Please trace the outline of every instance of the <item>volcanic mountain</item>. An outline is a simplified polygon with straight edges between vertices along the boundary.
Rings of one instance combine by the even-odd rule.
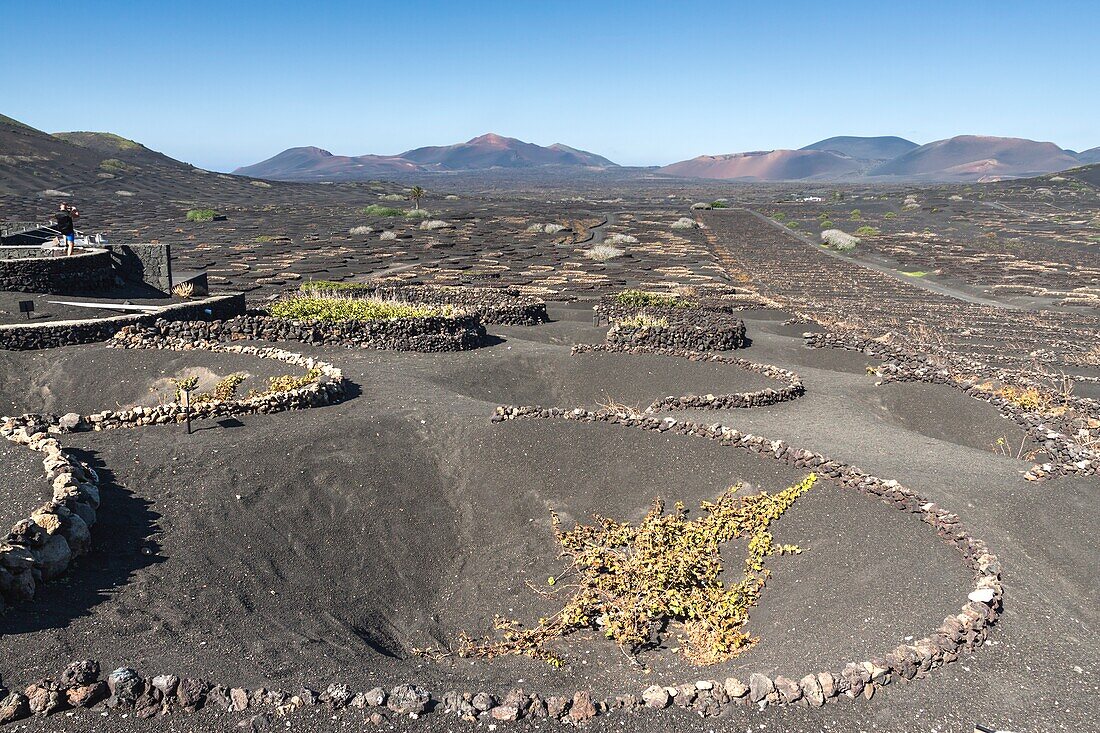
[[[1089,164],[1100,163],[1100,147],[1095,147],[1073,155],[1083,164]]]
[[[495,168],[517,169],[555,167],[613,168],[618,166],[606,158],[558,143],[546,147],[490,133],[455,145],[417,148],[395,156],[364,155],[360,156],[337,156],[316,147],[291,148],[265,161],[236,169],[235,174],[280,180],[358,180],[404,172],[441,172],[487,170]]]
[[[1016,138],[965,135],[937,141],[916,148],[892,160],[884,162],[868,172],[868,176],[947,181],[985,180],[1009,177],[1023,177],[1063,170],[1080,165],[1081,161],[1052,143]]]
[[[417,164],[398,156],[365,155],[361,156],[339,156],[323,149],[311,146],[290,148],[262,162],[236,169],[233,174],[273,180],[298,181],[340,181],[361,180],[395,173],[420,171],[421,167]]]
[[[126,191],[130,194],[152,193],[191,198],[198,192],[255,191],[246,179],[213,174],[150,149],[139,143],[110,133],[94,132],[66,132],[50,134],[0,114],[0,194],[39,195],[48,190],[69,191],[74,188],[92,186]]]
[[[867,166],[866,162],[837,152],[822,150],[773,150],[710,156],[701,156],[659,168],[658,173],[679,177],[731,180],[762,181],[795,180],[809,179],[826,180],[857,177]]]
[[[890,160],[919,147],[917,143],[895,136],[862,137],[854,136],[836,136],[805,146],[800,150],[813,150],[834,151],[853,158],[869,160]]]

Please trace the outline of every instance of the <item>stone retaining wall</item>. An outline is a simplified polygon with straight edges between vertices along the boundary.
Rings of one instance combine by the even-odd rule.
[[[110,254],[101,249],[96,249],[81,251],[70,256],[47,256],[37,247],[0,247],[0,291],[62,294],[78,292],[95,292],[114,286],[115,277]]]
[[[1029,480],[1042,480],[1060,475],[1094,475],[1100,472],[1100,452],[1081,444],[1065,431],[1073,428],[1067,425],[1060,429],[1053,424],[1054,416],[1045,416],[1024,408],[987,389],[982,389],[980,385],[988,381],[1005,381],[1009,375],[974,360],[949,359],[945,357],[912,353],[901,347],[849,333],[831,331],[823,333],[806,333],[802,335],[808,346],[816,348],[831,347],[859,351],[884,361],[878,370],[884,380],[921,382],[947,385],[960,390],[969,396],[989,403],[1022,428],[1055,461],[1034,465],[1024,476]],[[1100,418],[1095,401],[1069,397],[1067,401],[1070,406],[1094,418]]]
[[[347,385],[341,370],[326,362],[278,348],[204,342],[160,336],[150,328],[128,326],[114,337],[108,348],[186,350],[201,350],[249,355],[282,362],[305,369],[314,377],[303,386],[262,396],[204,402],[186,408],[179,402],[83,415],[72,413],[62,416],[30,414],[0,418],[0,437],[45,454],[43,463],[47,480],[52,481],[53,498],[25,519],[18,522],[0,543],[0,612],[6,604],[32,599],[38,584],[58,576],[67,569],[72,558],[86,551],[90,543],[90,527],[95,523],[100,504],[99,478],[93,469],[73,458],[62,448],[56,436],[71,432],[181,423],[186,419],[211,419],[237,415],[275,412],[324,406],[344,399]]]
[[[160,320],[184,320],[188,321],[227,318],[244,313],[246,308],[243,294],[228,294],[197,300],[187,301],[168,306],[155,313],[142,313],[76,320],[35,323],[17,323],[0,325],[0,350],[32,350],[105,341],[127,326],[151,324]]]
[[[733,409],[765,406],[793,400],[802,396],[805,391],[801,377],[792,371],[771,365],[756,363],[743,359],[682,349],[667,349],[610,345],[579,344],[573,347],[571,354],[594,352],[639,354],[654,354],[704,362],[728,364],[783,382],[783,386],[778,389],[768,388],[752,392],[720,394],[670,396],[653,401],[644,411],[648,414],[658,412],[697,409]]]
[[[382,282],[366,283],[341,283],[336,292],[382,298],[438,306],[452,305],[469,312],[478,314],[482,323],[509,325],[536,325],[548,320],[545,300],[524,294],[519,287],[494,288],[470,286],[445,286],[405,285]]]
[[[262,311],[252,311],[245,315],[219,321],[158,320],[152,327],[162,336],[219,341],[246,339],[270,341],[289,341],[323,345],[340,345],[352,347],[425,352],[441,352],[467,350],[484,344],[486,334],[477,314],[459,313],[453,316],[435,316],[386,320],[336,323],[295,321],[273,317]]]
[[[739,349],[747,345],[744,322],[732,317],[700,310],[680,311],[668,316],[646,309],[645,314],[667,319],[669,326],[642,326],[628,325],[619,321],[613,321],[606,337],[607,343],[620,346],[663,349],[667,348],[696,351],[722,351]]]
[[[95,524],[100,503],[99,478],[93,469],[75,458],[60,445],[44,416],[27,415],[20,418],[1,418],[0,423],[0,437],[43,454],[43,466],[47,482],[51,483],[52,497],[25,519],[17,522],[0,542],[0,613],[7,605],[32,599],[39,585],[64,573],[74,557],[87,551],[91,541],[90,528]]]

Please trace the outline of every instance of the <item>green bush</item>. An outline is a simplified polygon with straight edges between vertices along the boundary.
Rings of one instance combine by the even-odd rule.
[[[384,206],[377,204],[371,204],[363,209],[362,213],[367,216],[380,217],[405,217],[405,209]]]
[[[785,213],[779,212],[772,215],[773,220],[778,222],[782,222],[786,221],[787,217]]]
[[[865,226],[858,227],[854,232],[856,236],[863,237],[865,236],[870,237],[879,235],[880,231],[876,228],[872,226]]]
[[[862,220],[862,214],[859,209],[853,209],[850,213],[850,220]]]
[[[193,209],[186,212],[186,220],[194,222],[207,222],[212,221],[220,214],[212,209]]]
[[[834,223],[830,220],[826,219],[820,222],[820,227],[823,229],[830,229],[834,227]]]
[[[116,173],[126,173],[134,170],[133,166],[117,159],[110,158],[103,160],[100,164],[100,168],[107,172]]]
[[[884,214],[884,219],[892,219],[896,218],[897,214],[894,212],[888,212]]]
[[[715,201],[711,202],[710,206],[714,209],[722,209],[729,208],[727,203],[720,201]]]
[[[318,295],[294,295],[274,303],[270,308],[271,315],[278,318],[305,321],[339,322],[354,321],[373,321],[446,315],[453,309],[422,306],[380,299],[347,297],[320,294]]]
[[[640,290],[632,289],[620,292],[613,297],[617,304],[631,308],[641,308],[657,306],[672,307],[681,307],[689,304],[687,300],[679,296],[645,292]]]

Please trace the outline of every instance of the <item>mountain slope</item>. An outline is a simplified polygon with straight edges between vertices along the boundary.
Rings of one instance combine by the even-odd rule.
[[[254,195],[257,190],[248,179],[204,171],[111,133],[84,132],[49,134],[0,114],[0,195],[25,196],[40,200],[44,192],[59,190],[77,197],[95,191],[114,196],[116,191],[123,190],[136,201],[146,195],[190,200],[208,195],[212,198],[244,192]]]
[[[727,180],[737,179],[767,181],[812,179],[825,180],[856,177],[866,166],[865,162],[831,151],[807,150],[773,150],[713,156],[701,156],[662,167],[657,171],[670,176]]]
[[[264,161],[236,169],[233,174],[273,180],[296,181],[338,181],[359,180],[401,172],[414,172],[420,169],[418,165],[401,157],[368,155],[360,156],[337,156],[318,147],[298,147],[288,149]]]
[[[871,160],[890,160],[919,147],[917,143],[895,136],[860,137],[856,136],[836,136],[805,146],[800,150],[811,150],[834,151],[850,157]]]
[[[150,149],[139,143],[112,133],[79,131],[80,132],[64,132],[52,133],[54,137],[76,146],[100,153],[108,159],[122,160],[137,164],[179,166],[191,168],[192,166]]]
[[[606,158],[558,143],[547,147],[489,133],[455,145],[420,147],[395,156],[364,155],[360,156],[339,156],[315,147],[292,148],[259,163],[239,168],[233,173],[277,180],[300,181],[321,180],[350,181],[401,173],[474,171],[498,168],[517,169],[555,167],[559,168],[580,167],[610,168],[617,166]]]
[[[867,175],[949,181],[956,180],[978,180],[1003,177],[1022,177],[1063,170],[1080,165],[1080,161],[1052,143],[1015,138],[963,135],[926,144],[873,168]]]
[[[615,164],[603,157],[569,147],[559,143],[546,147],[490,133],[456,145],[423,147],[404,152],[401,157],[419,164],[443,170],[475,170],[496,167],[517,168],[555,165],[572,166],[613,167]]]
[[[1075,154],[1075,156],[1082,164],[1089,164],[1100,163],[1100,147],[1095,147]]]

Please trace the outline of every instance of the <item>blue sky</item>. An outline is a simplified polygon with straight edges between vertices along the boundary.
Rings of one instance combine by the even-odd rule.
[[[15,32],[35,45],[0,46],[0,112],[45,130],[109,130],[200,166],[223,170],[261,160],[291,146],[316,145],[340,154],[395,153],[421,145],[453,143],[490,131],[542,144],[561,142],[598,153],[624,164],[663,164],[697,155],[803,146],[827,136],[897,134],[921,143],[958,134],[1006,135],[1048,140],[1078,150],[1100,145],[1100,2],[828,2],[627,2],[524,0],[505,2],[249,2],[0,0],[5,35]]]

